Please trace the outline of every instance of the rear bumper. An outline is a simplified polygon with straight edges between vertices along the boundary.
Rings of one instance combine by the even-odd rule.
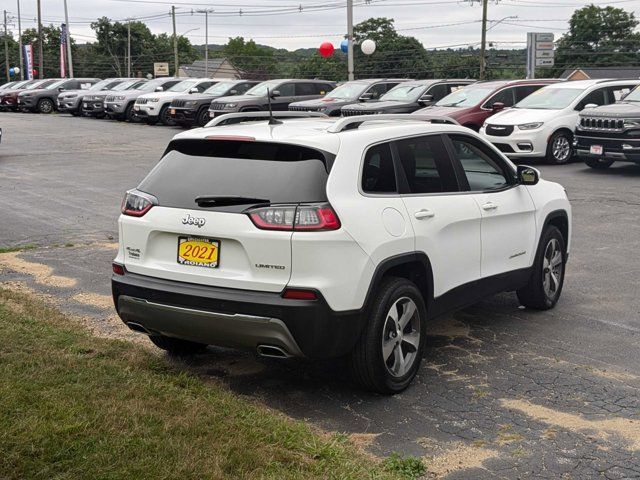
[[[337,312],[332,310],[321,296],[314,301],[283,299],[279,293],[251,291],[198,285],[149,277],[128,272],[124,275],[113,275],[112,280],[112,290],[117,311],[123,321],[140,325],[149,332],[214,345],[255,350],[260,345],[277,346],[292,357],[327,358],[341,356],[351,351],[359,336],[367,317],[360,311]]]

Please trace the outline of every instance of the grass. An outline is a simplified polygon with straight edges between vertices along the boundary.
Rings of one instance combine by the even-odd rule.
[[[0,247],[0,254],[14,252],[30,250],[37,248],[37,246],[33,244],[23,244],[25,245],[10,246]]]
[[[394,453],[383,461],[383,465],[386,471],[398,474],[405,479],[414,479],[424,475],[426,472],[426,468],[423,462],[419,458],[411,456],[403,457],[396,453]]]
[[[155,356],[141,347],[123,341],[95,338],[60,313],[27,296],[0,289],[0,415],[0,479],[11,479],[229,479],[391,479],[414,478],[425,470],[418,460],[394,456],[382,463],[359,452],[344,436],[317,432],[303,422],[295,421],[232,393],[223,384],[188,373],[164,358]]]

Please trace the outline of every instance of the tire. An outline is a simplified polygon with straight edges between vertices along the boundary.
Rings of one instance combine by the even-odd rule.
[[[166,351],[171,355],[178,356],[185,356],[192,355],[204,352],[206,349],[207,345],[162,335],[150,335],[149,338],[155,346]]]
[[[81,101],[80,104],[77,110],[77,115],[80,117],[84,117],[85,115],[84,109]]]
[[[125,110],[123,120],[125,120],[129,122],[133,122],[133,111],[134,103],[132,102],[127,105],[127,106]]]
[[[566,262],[566,253],[565,240],[559,229],[554,226],[548,226],[544,231],[541,237],[536,254],[532,275],[527,285],[517,290],[517,296],[521,304],[527,308],[539,310],[548,310],[555,306],[561,294],[563,288]]]
[[[573,139],[573,135],[568,132],[561,131],[553,134],[548,143],[546,154],[546,159],[549,164],[560,165],[567,164],[571,159],[573,155],[573,150],[572,145]]]
[[[196,117],[196,126],[200,127],[204,127],[209,121],[210,119],[208,110],[208,106],[205,105],[205,106],[200,109]]]
[[[375,300],[369,311],[369,320],[350,355],[350,368],[354,380],[366,389],[385,394],[395,394],[407,388],[418,371],[424,350],[426,335],[426,306],[421,293],[415,284],[406,279],[392,277],[385,280],[376,292]],[[408,317],[403,327],[398,323]]]
[[[603,160],[596,158],[588,158],[584,160],[585,164],[594,169],[606,169],[610,167],[614,162],[613,160]]]
[[[158,116],[160,123],[166,126],[174,126],[175,122],[170,118],[169,109],[169,108],[166,104],[160,111]]]
[[[48,114],[52,113],[55,109],[55,107],[53,101],[47,98],[42,98],[44,99],[39,100],[37,106],[37,111],[42,114]]]

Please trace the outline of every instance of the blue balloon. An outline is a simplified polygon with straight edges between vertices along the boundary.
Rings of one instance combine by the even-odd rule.
[[[10,68],[9,71],[10,76],[11,76],[15,75],[15,71],[14,68]]]
[[[340,47],[341,51],[344,53],[348,53],[348,47],[349,43],[348,39],[345,39],[341,42]]]

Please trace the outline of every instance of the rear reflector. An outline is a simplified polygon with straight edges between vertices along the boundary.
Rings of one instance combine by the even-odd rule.
[[[317,300],[317,294],[313,291],[309,290],[297,289],[285,289],[282,296],[286,299],[307,300]]]
[[[267,207],[263,207],[253,208],[246,211],[252,221],[258,228],[268,230],[301,231],[320,231],[335,230],[339,229],[341,225],[336,213],[328,203],[322,203],[320,204],[282,205],[271,205]]]
[[[113,273],[117,274],[118,275],[125,275],[125,267],[122,265],[117,263],[113,263],[112,266]]]

